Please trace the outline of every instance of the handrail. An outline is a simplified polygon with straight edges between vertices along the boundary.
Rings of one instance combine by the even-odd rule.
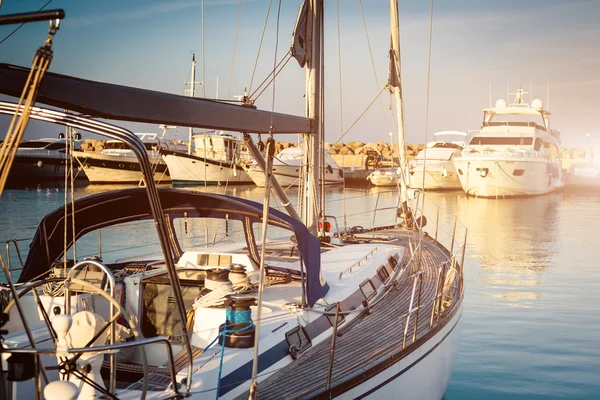
[[[14,239],[10,239],[6,241],[6,255],[8,268],[8,272],[11,273],[11,278],[12,276],[12,271],[21,270],[22,270],[24,265],[22,257],[17,242],[18,241]],[[13,243],[20,263],[21,268],[12,268],[12,265],[10,251],[10,243]]]
[[[143,142],[132,132],[124,128],[87,117],[38,107],[31,107],[31,113],[30,118],[67,126],[104,136],[113,139],[121,140],[131,147],[138,159],[142,173],[145,177],[147,194],[150,207],[156,226],[170,281],[172,286],[181,323],[181,328],[184,333],[184,342],[186,351],[188,355],[187,388],[188,394],[191,389],[192,382],[193,354],[190,340],[185,323],[186,317],[186,311],[180,284],[174,263],[173,250],[170,243],[167,225],[156,186],[153,177],[151,165]],[[13,115],[24,112],[24,108],[12,103],[0,102],[0,113]]]
[[[376,247],[372,250],[366,255],[358,261],[356,262],[345,270],[341,272],[340,273],[338,279],[341,280],[344,273],[348,272],[352,272],[352,268],[360,266],[361,262],[365,261],[376,252],[380,250]]]
[[[131,347],[144,346],[149,344],[164,343],[167,347],[168,364],[173,388],[176,396],[175,398],[179,398],[178,387],[176,383],[176,374],[172,346],[167,337],[159,336],[158,337],[146,338],[128,342],[124,342],[107,345],[97,346],[82,348],[69,348],[67,352],[74,354],[92,352],[110,352],[113,350],[117,350]],[[51,355],[56,354],[56,348],[33,349],[27,348],[12,349],[10,348],[4,348],[2,353],[15,354],[13,353],[22,354]]]

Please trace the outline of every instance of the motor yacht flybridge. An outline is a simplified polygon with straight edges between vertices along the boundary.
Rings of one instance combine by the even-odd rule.
[[[453,159],[463,189],[468,196],[501,198],[517,196],[540,195],[564,186],[559,150],[560,140],[559,132],[550,128],[549,119],[550,113],[543,109],[542,100],[534,99],[531,104],[525,103],[523,97],[526,93],[519,87],[514,103],[507,105],[503,99],[497,100],[495,108],[484,109],[484,118],[480,132],[472,136],[466,148]]]

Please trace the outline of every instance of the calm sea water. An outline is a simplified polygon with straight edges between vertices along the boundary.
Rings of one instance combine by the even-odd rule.
[[[465,399],[600,399],[600,224],[600,194],[557,193],[533,198],[503,200],[466,199],[461,192],[427,193],[429,217],[435,219],[435,212],[431,202],[456,215],[469,230],[464,270],[466,294],[461,344],[453,376],[445,396],[447,400]],[[63,189],[50,187],[6,191],[0,201],[0,243],[12,238],[31,238],[44,215],[62,205],[65,195]],[[328,213],[339,216],[342,225],[344,205],[348,213],[348,224],[369,226],[373,214],[361,214],[375,206],[377,189],[348,189],[344,202],[341,189],[329,189]],[[140,232],[121,231],[114,240],[103,236],[104,246],[119,246],[126,251],[130,238]],[[263,195],[261,189],[248,187],[235,187],[227,190],[229,194],[261,201]],[[80,197],[116,188],[103,186],[89,186],[75,190],[75,196]],[[453,218],[443,212],[439,218],[444,232],[452,232]],[[379,205],[394,205],[392,194],[380,194]],[[223,193],[224,188],[214,187],[208,191]],[[28,241],[22,241],[21,248],[26,252]],[[377,219],[387,218],[383,213]]]

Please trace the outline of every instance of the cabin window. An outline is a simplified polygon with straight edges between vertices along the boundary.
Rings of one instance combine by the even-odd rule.
[[[375,287],[370,279],[366,280],[360,284],[360,289],[364,296],[366,300],[369,300],[375,295],[376,291]]]
[[[385,283],[390,274],[389,273],[386,269],[385,266],[381,266],[378,270],[378,275],[383,283]]]
[[[54,150],[65,149],[65,143],[54,143],[49,145],[44,149],[50,150]]]
[[[524,173],[524,169],[516,169],[513,171],[513,175],[516,176],[522,176]]]
[[[533,141],[533,137],[494,137],[474,136],[469,143],[469,145],[512,145],[516,146],[521,145],[532,145]]]
[[[537,138],[535,139],[534,148],[537,152],[538,151],[540,150],[543,144],[543,141],[539,138]]]
[[[19,144],[18,148],[23,149],[39,149],[43,148],[49,144],[46,142],[23,142]],[[62,144],[63,149],[64,148],[64,144]]]
[[[463,175],[463,173],[462,169],[458,169],[458,171],[459,175]]]

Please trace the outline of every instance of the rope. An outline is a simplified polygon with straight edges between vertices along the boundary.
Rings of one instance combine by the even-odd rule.
[[[266,30],[272,4],[272,0],[270,0],[268,8],[264,25],[259,44],[259,46],[253,70],[249,87],[248,92],[251,92],[257,66],[264,37]]]
[[[194,308],[203,307],[211,307],[223,305],[227,295],[230,295],[234,293],[233,290],[232,285],[230,281],[224,282],[219,282],[206,279],[205,284],[205,288],[211,290],[211,292],[196,299],[193,306]]]
[[[53,56],[52,47],[52,40],[58,29],[59,25],[59,20],[51,21],[47,39],[35,54],[30,72],[18,103],[17,108],[9,126],[5,139],[0,150],[0,197],[4,188],[20,141],[21,141],[28,124],[32,108],[35,102],[40,85],[45,73],[49,66]],[[19,117],[19,109],[23,110]]]

